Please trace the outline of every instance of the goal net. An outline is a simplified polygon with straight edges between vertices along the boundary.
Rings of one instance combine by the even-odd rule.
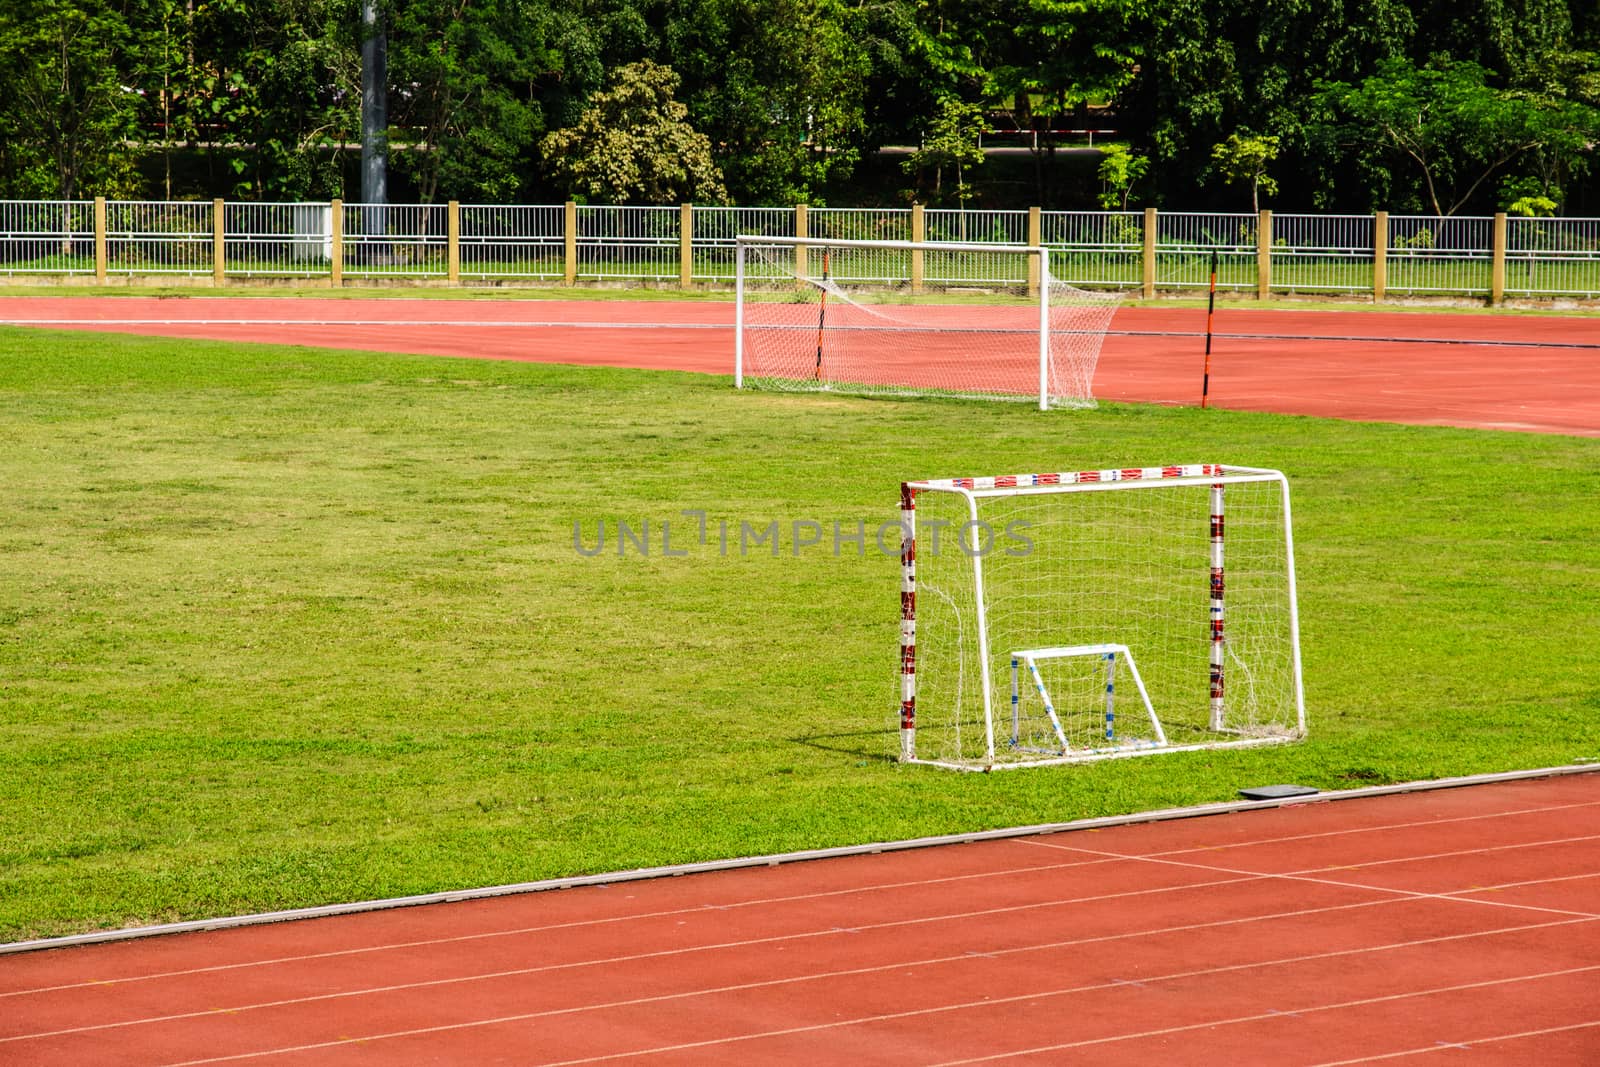
[[[1093,407],[1091,385],[1101,346],[1119,298],[1115,294],[1086,292],[1051,278],[1048,249],[1028,246],[742,237],[737,238],[735,385],[789,391],[835,391],[871,395],[927,395],[1036,402],[1042,407]]]
[[[902,485],[902,601],[899,730],[901,760],[966,770],[987,770],[1190,749],[1257,745],[1295,740],[1305,732],[1288,485],[1278,471],[1213,464],[917,481]]]

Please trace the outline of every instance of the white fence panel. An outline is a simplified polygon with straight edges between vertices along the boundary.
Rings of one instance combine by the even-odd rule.
[[[13,274],[92,275],[94,271],[94,206],[92,201],[2,201],[0,205],[0,273]]]
[[[327,202],[297,203],[229,203],[224,205],[225,234],[224,239],[226,275],[242,277],[326,277],[331,269],[334,236],[332,204]]]
[[[1156,286],[1161,289],[1207,288],[1210,283],[1210,269],[1214,253],[1217,261],[1217,288],[1239,290],[1254,288],[1257,283],[1256,261],[1259,218],[1254,214],[1163,213],[1158,216],[1156,251]]]
[[[1371,291],[1373,286],[1374,216],[1276,214],[1272,215],[1271,286],[1274,291],[1299,292],[1346,292]]]
[[[504,279],[561,280],[564,275],[564,208],[558,205],[504,206],[463,205],[459,207],[459,272],[463,279]]]
[[[577,279],[596,281],[676,281],[679,276],[680,208],[674,207],[628,206],[578,206],[577,211]]]
[[[1483,295],[1489,291],[1492,256],[1493,219],[1489,217],[1393,216],[1389,218],[1389,251],[1387,259],[1388,292],[1439,295]]]
[[[1507,222],[1506,294],[1531,297],[1592,297],[1600,295],[1600,218],[1509,218]]]
[[[346,275],[361,277],[444,277],[447,272],[447,206],[440,204],[412,205],[352,203],[343,205],[343,270]]]
[[[1085,288],[1130,288],[1142,285],[1144,218],[1143,212],[1042,212],[1041,217],[1041,242],[1052,250],[1051,270],[1058,279]]]
[[[108,273],[132,276],[158,275],[209,276],[213,270],[213,205],[211,201],[108,201],[106,231]]]

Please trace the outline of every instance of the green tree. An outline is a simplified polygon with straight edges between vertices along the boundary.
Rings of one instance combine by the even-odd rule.
[[[1275,136],[1259,136],[1244,132],[1234,132],[1211,150],[1215,173],[1227,184],[1250,183],[1253,212],[1260,213],[1260,193],[1265,192],[1268,196],[1276,195],[1278,187],[1277,181],[1266,173],[1268,166],[1278,158],[1280,139]]]
[[[1211,148],[1241,128],[1280,138],[1281,172],[1293,177],[1284,191],[1293,198],[1325,204],[1346,197],[1367,198],[1369,188],[1383,186],[1382,174],[1352,169],[1343,158],[1333,158],[1309,130],[1317,116],[1315,88],[1319,80],[1356,81],[1372,72],[1380,59],[1404,55],[1414,34],[1413,16],[1403,0],[1345,0],[1331,5],[1317,0],[1164,0],[1147,8],[1146,47],[1133,80],[1116,100],[1118,115],[1137,145],[1151,155],[1158,196],[1179,197],[1184,205],[1194,204],[1194,190],[1212,170]]]
[[[820,202],[829,184],[849,176],[860,161],[868,135],[866,96],[873,77],[869,13],[836,0],[682,0],[671,5],[660,32],[663,52],[684,76],[684,98],[696,127],[710,136],[729,187],[741,202],[768,203]]]
[[[919,174],[930,167],[934,173],[932,196],[936,203],[943,194],[943,173],[947,167],[954,170],[956,182],[953,192],[958,204],[964,208],[973,191],[965,178],[966,172],[981,165],[985,157],[978,140],[988,125],[982,107],[947,95],[939,101],[920,148],[903,162],[903,169],[912,174]]]
[[[130,85],[128,59],[135,37],[125,4],[116,0],[14,0],[0,8],[0,180],[9,196],[75,199],[93,195],[126,196],[137,190],[136,154],[131,145],[137,136],[138,95]]]
[[[680,79],[670,68],[646,59],[617,69],[608,88],[594,95],[576,125],[547,134],[539,148],[552,174],[583,199],[607,203],[669,204],[678,202],[721,203],[728,199],[720,171],[712,161],[710,141],[687,122],[687,108],[674,98]]]
[[[1440,58],[1420,68],[1403,59],[1385,61],[1377,73],[1357,84],[1328,83],[1319,94],[1330,112],[1329,135],[1359,149],[1373,146],[1412,168],[1421,184],[1423,200],[1434,214],[1453,215],[1473,199],[1485,182],[1517,159],[1546,160],[1546,166],[1571,168],[1582,161],[1600,130],[1600,114],[1585,105],[1535,94],[1498,89],[1489,84],[1489,72],[1477,64]]]
[[[1101,148],[1101,160],[1096,171],[1101,184],[1098,196],[1098,205],[1107,210],[1127,210],[1132,189],[1147,175],[1150,161],[1146,155],[1134,154],[1126,144],[1112,144]]]
[[[1053,202],[1054,155],[1060,145],[1054,131],[1064,123],[1086,117],[1088,105],[1112,99],[1134,78],[1143,55],[1147,0],[1024,0],[1020,4],[1003,0],[931,0],[925,5],[923,48],[933,69],[960,84],[972,84],[983,98],[1008,103],[1017,127],[1041,130],[1033,142],[1037,199],[1046,206]]]
[[[389,20],[389,72],[396,89],[390,92],[390,124],[394,131],[392,165],[412,177],[422,202],[433,202],[443,188],[447,195],[490,202],[514,202],[522,192],[530,173],[534,146],[545,125],[539,89],[561,62],[547,45],[556,28],[549,8],[520,0],[411,0],[395,6]]]

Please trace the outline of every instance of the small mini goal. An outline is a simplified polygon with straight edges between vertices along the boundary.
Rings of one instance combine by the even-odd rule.
[[[1277,470],[1218,464],[1182,465],[913,481],[902,484],[899,757],[908,762],[979,771],[1177,751],[1281,743],[1304,737],[1306,727],[1299,643],[1292,530],[1287,478]]]

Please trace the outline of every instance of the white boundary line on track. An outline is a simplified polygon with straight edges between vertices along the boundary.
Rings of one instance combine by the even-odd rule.
[[[477,900],[523,894],[827,859],[1166,821],[1330,801],[1372,797],[1599,772],[1600,762],[1350,789],[1268,800],[1236,801],[1002,829],[654,867],[461,890],[93,932],[84,934],[0,944],[0,956],[16,953],[353,914],[397,908]]]

